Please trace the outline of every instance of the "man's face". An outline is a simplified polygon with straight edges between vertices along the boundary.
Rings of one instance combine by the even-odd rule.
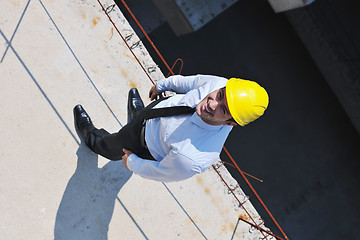
[[[236,123],[228,120],[232,118],[229,110],[227,101],[226,96],[226,92],[225,87],[214,91],[205,97],[196,107],[196,112],[201,118],[205,122],[211,125],[228,125],[235,126]]]

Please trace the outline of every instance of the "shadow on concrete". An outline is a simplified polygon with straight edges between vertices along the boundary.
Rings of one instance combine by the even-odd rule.
[[[54,239],[58,240],[63,239],[107,239],[108,227],[113,214],[114,206],[118,194],[120,190],[133,174],[126,170],[123,165],[113,161],[109,161],[104,167],[98,169],[98,156],[90,151],[84,144],[80,144],[77,153],[78,158],[77,169],[69,181],[66,188],[57,213],[54,234]]]

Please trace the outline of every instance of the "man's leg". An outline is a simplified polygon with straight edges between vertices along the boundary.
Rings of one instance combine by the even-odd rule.
[[[80,137],[84,140],[86,145],[93,151],[110,159],[114,159],[120,154],[116,153],[112,153],[112,149],[110,148],[111,144],[101,144],[101,139],[106,136],[111,135],[107,131],[103,129],[99,129],[95,128],[89,116],[85,110],[81,105],[76,105],[73,110],[74,116],[75,127]],[[100,146],[103,145],[103,147]]]
[[[142,126],[136,126],[132,124],[134,126],[126,126],[117,133],[111,134],[103,129],[96,129],[92,130],[86,140],[86,145],[90,147],[94,152],[99,154],[109,159],[114,160],[120,160],[124,154],[122,150],[124,147],[135,152],[134,148],[137,144],[133,142],[138,140],[138,138],[133,139],[135,134],[137,134],[135,130],[131,130],[131,128],[141,128]],[[130,88],[128,95],[128,103],[127,107],[128,113],[128,124],[138,117],[140,113],[144,108],[144,104],[136,88]],[[142,123],[139,121],[139,125]],[[126,139],[125,143],[123,140]]]
[[[140,138],[142,125],[142,118],[136,118],[119,130],[119,132],[111,134],[103,129],[95,129],[90,132],[85,142],[88,147],[96,153],[107,158],[111,160],[121,160],[124,153],[121,149],[125,148],[130,150],[139,156],[143,158],[149,159],[153,159],[148,150],[144,148],[141,144]]]
[[[93,131],[89,132],[89,133],[85,140],[85,144],[93,151],[98,154],[108,159],[118,161],[116,160],[121,160],[121,159],[123,155],[124,154],[122,150],[124,147],[121,143],[121,136],[119,136],[116,132],[115,134],[111,134],[104,129],[94,129]]]
[[[123,153],[122,149],[126,148],[132,151],[139,156],[146,159],[153,159],[151,155],[147,149],[142,145],[141,140],[141,132],[143,124],[144,111],[140,111],[139,115],[128,124],[123,127],[119,132],[111,134],[103,129],[99,129],[95,128],[89,116],[86,112],[81,105],[77,105],[74,110],[75,125],[79,133],[84,140],[87,146],[96,153],[107,158],[111,160],[121,160]]]

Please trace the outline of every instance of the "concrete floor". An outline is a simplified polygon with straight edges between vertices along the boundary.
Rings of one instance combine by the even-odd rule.
[[[193,33],[179,37],[175,36],[167,24],[162,25],[149,35],[165,58],[170,64],[178,58],[183,58],[185,64],[181,74],[187,75],[199,73],[213,74],[228,77],[241,77],[255,80],[265,86],[270,96],[270,105],[265,115],[259,120],[244,128],[236,127],[225,145],[235,158],[241,169],[264,180],[264,183],[253,182],[257,190],[290,239],[358,239],[357,223],[360,213],[358,189],[360,185],[360,137],[296,33],[284,14],[275,14],[265,0],[258,1],[244,0],[237,3],[203,28]],[[252,201],[265,219],[267,224],[275,230],[271,222],[251,195]],[[251,194],[237,173],[229,169],[240,183],[246,193]],[[227,160],[224,154],[221,159]]]
[[[121,37],[117,33],[97,1],[88,0],[82,1],[21,0],[2,2],[0,13],[0,109],[1,113],[0,122],[0,225],[1,239],[51,239],[64,240],[93,239],[257,239],[263,235],[248,224],[238,220],[239,216],[249,218],[231,194],[215,171],[211,169],[200,175],[179,183],[162,183],[144,179],[126,170],[120,161],[114,162],[92,153],[83,143],[75,131],[72,108],[77,104],[82,104],[91,116],[95,126],[104,128],[113,133],[126,124],[127,114],[126,107],[128,89],[137,87],[146,104],[150,101],[145,97],[152,84],[146,74],[156,81],[163,77],[163,73],[157,67],[119,10],[116,6],[109,14],[121,32],[144,67],[144,72]],[[233,188],[237,183],[222,165],[219,172]],[[253,218],[259,223],[261,218],[248,200],[245,206]],[[236,194],[240,200],[246,199],[245,194],[237,187]],[[104,7],[114,5],[113,0],[103,0]]]

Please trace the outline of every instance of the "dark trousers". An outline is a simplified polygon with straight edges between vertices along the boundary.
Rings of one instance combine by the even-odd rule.
[[[145,133],[142,130],[144,122],[144,116],[147,110],[151,108],[157,104],[159,100],[151,102],[147,107],[140,111],[138,115],[128,124],[121,128],[119,132],[111,134],[103,129],[96,129],[90,132],[85,142],[88,147],[93,151],[98,154],[108,159],[116,161],[121,160],[124,153],[121,149],[125,148],[130,150],[140,157],[145,159],[154,160],[146,146],[144,144],[144,136],[140,135]]]

